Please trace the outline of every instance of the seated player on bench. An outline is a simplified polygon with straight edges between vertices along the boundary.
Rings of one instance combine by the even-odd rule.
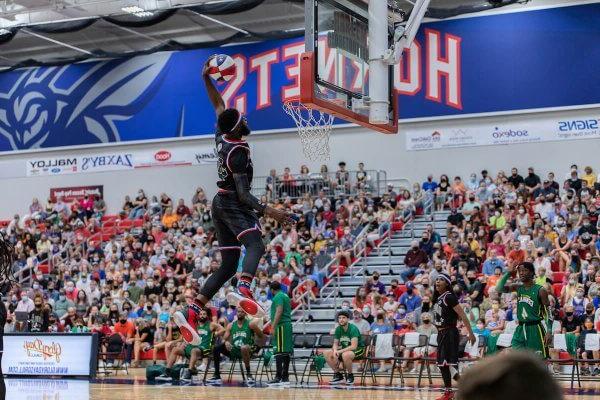
[[[200,311],[200,315],[197,321],[196,331],[201,340],[200,344],[195,346],[183,341],[170,353],[167,363],[167,371],[157,379],[162,380],[170,380],[171,375],[169,369],[173,367],[177,361],[179,357],[183,356],[189,360],[189,368],[185,370],[182,375],[181,380],[190,382],[192,375],[197,375],[196,364],[199,358],[202,359],[203,364],[200,368],[203,372],[206,368],[207,358],[213,350],[214,340],[215,336],[220,336],[225,333],[225,329],[217,323],[211,321],[210,315],[211,311],[208,307]]]
[[[246,372],[246,384],[250,386],[255,383],[255,379],[252,377],[250,369],[250,357],[259,349],[255,341],[264,339],[264,335],[259,325],[259,319],[248,320],[246,312],[241,307],[237,307],[237,319],[227,326],[223,339],[223,343],[214,347],[213,351],[214,371],[213,377],[207,380],[207,383],[214,384],[221,384],[220,367],[221,353],[233,360],[242,359]]]
[[[338,384],[344,382],[344,377],[342,371],[339,366],[341,362],[346,373],[346,378],[345,383],[349,385],[354,384],[353,367],[353,361],[361,359],[365,353],[365,348],[364,341],[357,327],[353,324],[348,323],[351,315],[349,311],[340,311],[337,316],[338,325],[335,330],[332,349],[324,352],[325,359],[328,364],[334,371],[334,376],[329,384]]]

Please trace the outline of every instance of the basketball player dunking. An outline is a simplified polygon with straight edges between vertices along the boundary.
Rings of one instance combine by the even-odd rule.
[[[264,316],[264,310],[252,297],[251,284],[256,272],[260,258],[265,252],[259,221],[259,215],[266,215],[285,225],[296,223],[292,214],[264,205],[250,193],[253,171],[249,145],[243,139],[251,133],[246,120],[237,109],[231,108],[226,109],[224,101],[208,74],[208,60],[203,71],[203,77],[209,97],[217,116],[216,148],[218,153],[218,192],[213,199],[211,212],[222,259],[221,265],[207,280],[194,302],[190,305],[187,318],[180,313],[174,314],[174,321],[180,327],[183,338],[188,342],[196,345],[199,340],[193,327],[200,311],[226,282],[236,274],[242,244],[245,249],[241,275],[235,290],[227,295],[228,304],[238,306],[251,316],[260,317]]]

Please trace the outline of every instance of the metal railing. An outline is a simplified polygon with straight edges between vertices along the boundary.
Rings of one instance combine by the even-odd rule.
[[[295,199],[302,198],[306,193],[315,198],[323,190],[327,196],[339,196],[344,195],[351,196],[355,196],[363,192],[378,196],[385,192],[386,188],[387,176],[386,171],[370,170],[359,171],[353,170],[343,174],[336,172],[332,172],[323,174],[319,173],[313,173],[305,175],[290,174],[290,180],[286,180],[280,175],[274,176],[258,176],[253,178],[253,187],[250,192],[257,197],[265,195],[268,196],[269,200],[287,198]],[[358,171],[366,175],[364,181],[359,182],[358,178]]]
[[[37,263],[30,265],[26,265],[16,270],[14,274],[15,278],[21,286],[31,286],[33,279],[33,271],[40,265],[47,264],[50,270],[57,261],[60,263],[64,261],[68,258],[68,252],[71,245],[71,239],[68,239],[65,243],[61,251],[55,254],[50,254],[50,252],[44,252],[42,258],[40,258],[40,252],[34,255],[37,260]],[[25,273],[29,271],[29,275]]]
[[[327,281],[319,291],[319,296],[320,300],[326,300],[335,295],[334,300],[334,312],[337,312],[337,302],[340,291],[340,270],[339,266],[332,271],[328,270],[337,262],[336,258],[334,258],[319,270],[319,273],[324,273]],[[296,297],[302,288],[307,286],[308,279],[303,279],[297,286],[293,292],[293,298],[300,302],[292,311],[292,315],[302,310],[301,318],[294,322],[294,326],[301,322],[303,325],[303,333],[306,333],[306,322],[311,312],[311,297],[308,289],[298,297]],[[356,260],[347,268],[349,269],[353,266],[362,258],[366,259],[367,240],[367,236],[370,231],[371,224],[367,224],[359,234],[356,239],[353,248],[353,253]],[[336,288],[325,295],[325,290],[334,284],[336,282]]]

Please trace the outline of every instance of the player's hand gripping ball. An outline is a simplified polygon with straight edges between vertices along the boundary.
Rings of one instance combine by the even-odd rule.
[[[208,63],[208,75],[214,80],[218,82],[225,82],[231,80],[235,76],[236,72],[236,65],[234,61],[230,56],[223,54],[212,56]]]

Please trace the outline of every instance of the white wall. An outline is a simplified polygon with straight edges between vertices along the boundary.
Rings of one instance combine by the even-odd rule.
[[[550,170],[555,171],[558,178],[562,177],[572,163],[591,166],[600,171],[600,142],[596,140],[584,140],[503,146],[492,146],[423,151],[406,151],[405,130],[425,127],[431,131],[478,123],[519,125],[522,121],[534,121],[544,114],[526,114],[515,116],[506,116],[401,124],[399,135],[385,135],[359,128],[345,128],[335,129],[330,136],[331,158],[327,163],[331,170],[335,170],[338,161],[345,160],[351,170],[360,162],[364,162],[367,168],[387,171],[388,178],[403,178],[420,181],[430,172],[437,177],[442,173],[465,176],[473,171],[478,172],[484,168],[495,174],[499,169],[507,170],[514,165],[522,170],[534,165],[540,174]],[[166,192],[175,200],[181,197],[189,202],[197,186],[203,186],[210,196],[215,193],[216,166],[211,165],[148,168],[124,171],[37,177],[10,177],[2,179],[3,194],[0,210],[0,218],[5,219],[16,213],[25,214],[32,197],[46,199],[51,187],[90,185],[104,185],[105,196],[111,213],[119,209],[126,194],[134,195],[138,188],[143,188],[150,195]],[[312,171],[317,171],[321,163],[308,163],[301,150],[301,145],[296,132],[250,136],[256,176],[266,175],[271,167],[280,171],[287,166],[297,173],[300,165],[307,164]],[[159,149],[165,145],[148,144],[131,146],[114,146],[84,152],[91,155],[96,154],[126,152],[132,150]],[[552,117],[568,119],[584,116],[600,116],[600,108],[589,110],[554,112]],[[0,161],[23,165],[31,155],[1,156]],[[35,158],[75,155],[77,151],[37,152]],[[185,141],[184,146],[211,145],[213,138]]]

